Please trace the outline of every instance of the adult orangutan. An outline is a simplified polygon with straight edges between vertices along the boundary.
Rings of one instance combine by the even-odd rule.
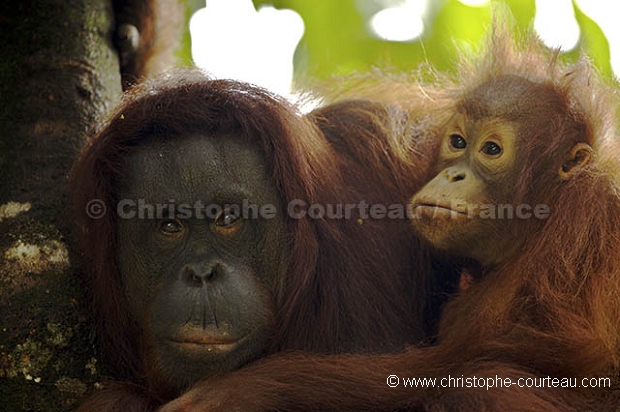
[[[72,169],[70,184],[78,236],[106,363],[116,381],[106,383],[81,405],[80,411],[151,411],[182,394],[200,379],[228,372],[269,353],[290,349],[324,353],[373,353],[401,351],[405,344],[421,344],[432,335],[441,291],[427,281],[432,270],[429,253],[417,240],[405,217],[388,219],[359,208],[360,202],[403,205],[422,183],[411,178],[417,168],[402,169],[404,163],[392,151],[370,152],[372,140],[359,139],[358,148],[338,151],[336,132],[331,134],[333,146],[316,127],[315,121],[329,130],[329,111],[315,113],[320,119],[301,116],[291,105],[264,90],[238,82],[208,79],[199,73],[184,72],[135,87],[101,130],[90,140]],[[343,215],[328,215],[330,206],[343,206]],[[420,158],[419,169],[427,167],[429,159]],[[397,167],[402,180],[392,178]],[[354,153],[368,159],[361,164]],[[394,183],[376,187],[379,181]]]
[[[517,44],[511,34],[495,31],[482,58],[473,63],[463,62],[457,79],[425,89],[437,104],[437,116],[447,119],[441,135],[443,142],[436,160],[436,176],[412,198],[414,228],[437,248],[460,260],[470,280],[446,306],[441,319],[437,345],[381,356],[317,356],[305,353],[275,354],[222,378],[207,379],[159,411],[411,411],[549,411],[618,410],[620,396],[608,384],[617,385],[620,353],[620,195],[618,184],[620,153],[617,143],[615,90],[605,85],[585,58],[570,66],[560,62],[558,52],[548,52],[532,34]],[[431,378],[425,386],[406,384],[405,378]]]

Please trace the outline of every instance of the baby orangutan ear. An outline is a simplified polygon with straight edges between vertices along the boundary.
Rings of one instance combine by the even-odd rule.
[[[570,153],[570,157],[559,169],[559,175],[562,180],[568,180],[572,178],[575,173],[592,162],[593,152],[592,148],[587,143],[577,143],[572,149]]]

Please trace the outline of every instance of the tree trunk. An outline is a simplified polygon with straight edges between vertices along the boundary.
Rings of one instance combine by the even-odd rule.
[[[92,321],[84,299],[80,277],[72,267],[68,245],[69,217],[65,210],[66,177],[73,160],[95,121],[103,116],[108,108],[117,104],[121,91],[118,55],[112,47],[113,19],[112,5],[110,0],[70,0],[8,1],[0,4],[0,329],[0,411],[64,411],[73,409],[78,399],[99,380],[100,369],[94,347]]]

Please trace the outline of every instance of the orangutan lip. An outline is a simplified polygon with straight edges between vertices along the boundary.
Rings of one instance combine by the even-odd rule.
[[[414,208],[418,208],[431,209],[440,211],[444,211],[457,214],[466,215],[465,211],[456,210],[446,205],[433,203],[419,202],[414,205]]]
[[[187,348],[213,350],[211,349],[228,350],[239,345],[246,337],[245,336],[238,339],[231,339],[207,337],[193,337],[189,338],[177,337],[169,339],[172,344]]]
[[[171,339],[171,342],[182,344],[208,345],[227,345],[234,344],[239,341],[237,340],[232,341],[228,340],[212,340],[208,339],[194,340],[179,340]]]
[[[196,353],[202,353],[206,352],[217,353],[224,353],[229,352],[233,350],[239,346],[240,341],[211,341],[210,343],[206,343],[202,341],[197,342],[195,341],[180,341],[170,340],[169,342],[175,347],[176,347],[183,351],[188,351]]]
[[[174,338],[170,339],[171,342],[179,344],[206,345],[229,345],[236,344],[241,339],[233,339],[235,340],[227,339],[222,339],[205,337],[203,338],[191,338],[186,339],[180,338]]]

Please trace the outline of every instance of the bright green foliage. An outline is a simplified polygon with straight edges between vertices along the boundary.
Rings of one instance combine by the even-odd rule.
[[[397,70],[414,70],[420,63],[427,62],[441,70],[450,70],[457,57],[457,51],[477,46],[491,25],[493,3],[504,3],[510,11],[521,30],[532,26],[535,13],[535,0],[512,0],[496,1],[480,7],[467,6],[456,0],[431,1],[426,15],[424,34],[413,42],[390,42],[379,39],[372,34],[368,27],[369,17],[381,7],[376,0],[254,0],[255,6],[272,5],[277,8],[293,9],[302,16],[305,26],[305,33],[295,55],[296,78],[324,79],[337,75],[343,75],[353,72],[364,72],[376,67],[385,67]],[[609,45],[599,26],[575,7],[576,18],[581,30],[580,45],[574,50],[566,54],[566,58],[576,58],[579,46],[584,48],[606,77],[612,74],[609,59]]]

